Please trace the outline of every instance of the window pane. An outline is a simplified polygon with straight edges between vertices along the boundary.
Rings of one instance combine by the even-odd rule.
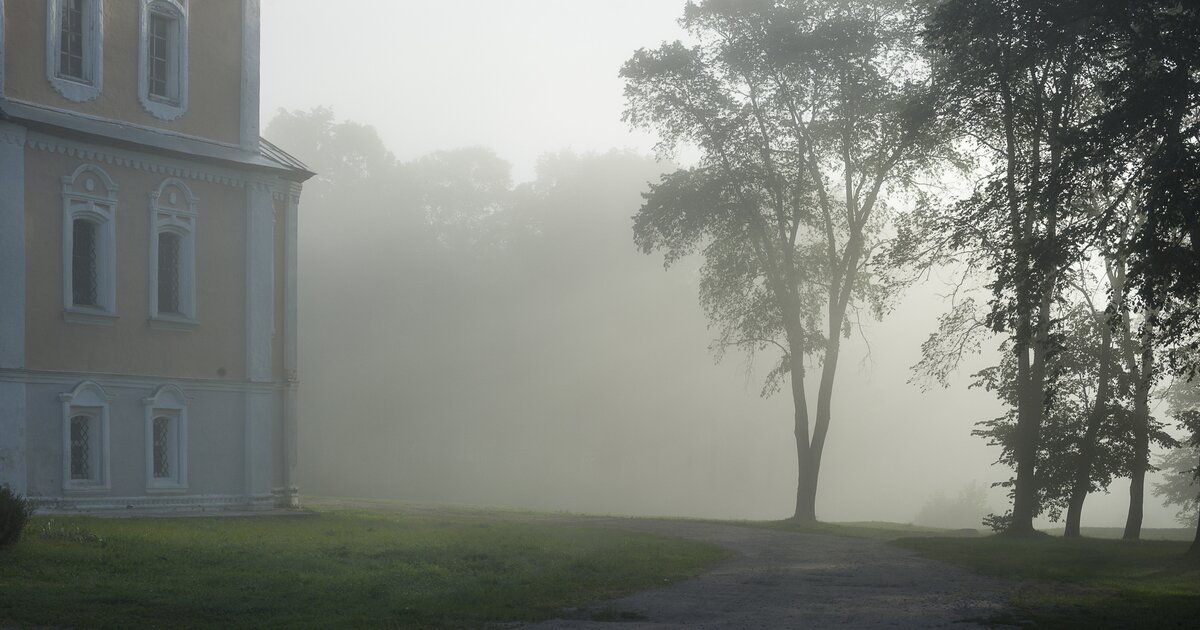
[[[83,48],[84,35],[83,28],[83,0],[65,0],[61,6],[59,72],[60,76],[84,79]]]
[[[171,457],[169,437],[170,431],[170,418],[160,417],[153,420],[152,434],[153,440],[153,473],[155,478],[171,478],[171,471],[170,461]]]
[[[178,235],[170,233],[160,233],[158,239],[158,313],[180,313],[180,248],[181,240]]]
[[[84,219],[75,219],[73,224],[72,281],[73,301],[74,305],[89,306],[97,306],[98,285],[97,274],[97,227],[95,223]]]
[[[83,415],[72,417],[70,423],[70,471],[71,479],[82,480],[92,479],[91,444],[91,418]]]
[[[174,27],[174,20],[163,15],[151,14],[150,19],[148,74],[149,91],[151,95],[166,98],[173,98],[170,82],[169,61],[171,56],[169,49],[171,43]]]

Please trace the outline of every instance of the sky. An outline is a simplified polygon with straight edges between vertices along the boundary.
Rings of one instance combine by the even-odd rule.
[[[262,4],[262,113],[264,125],[277,110],[330,106],[338,118],[374,124],[390,149],[401,159],[410,159],[437,150],[473,145],[490,146],[513,165],[517,181],[532,179],[537,158],[544,152],[566,148],[584,152],[626,147],[649,151],[655,141],[645,133],[631,132],[621,120],[623,101],[619,69],[632,52],[683,35],[676,22],[683,5],[677,0],[436,0],[357,0],[337,3],[317,0],[264,0]],[[313,36],[328,33],[318,42]]]
[[[407,161],[434,151],[482,145],[513,164],[516,181],[533,180],[539,155],[564,149],[585,152],[624,148],[651,154],[655,138],[643,132],[631,132],[621,118],[623,99],[619,69],[635,50],[681,37],[682,0],[359,0],[337,3],[320,0],[262,0],[262,126],[278,111],[331,107],[336,118],[372,125],[395,156]],[[986,485],[1007,477],[1009,471],[992,465],[999,452],[969,434],[974,421],[999,415],[1000,407],[987,393],[967,389],[964,375],[950,389],[925,392],[907,382],[923,341],[936,327],[936,316],[946,308],[936,297],[940,287],[930,286],[910,294],[885,322],[870,325],[863,339],[849,341],[841,363],[838,402],[821,476],[828,520],[910,519],[930,493],[956,494],[967,481]],[[786,395],[762,402],[736,359],[718,368],[743,395],[745,408],[774,418],[769,423],[720,429],[758,434],[744,444],[771,444],[768,467],[787,476],[790,409]],[[1110,495],[1090,498],[1084,525],[1122,525],[1127,482],[1119,481]],[[793,479],[781,481],[754,517],[786,517]],[[1173,527],[1172,512],[1147,499],[1146,527]],[[992,491],[991,505],[1002,511],[1002,493]]]

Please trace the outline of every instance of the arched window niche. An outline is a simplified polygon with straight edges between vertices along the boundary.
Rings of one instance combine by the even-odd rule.
[[[142,400],[145,411],[145,464],[147,490],[163,492],[182,491],[187,490],[187,440],[188,404],[191,399],[177,385],[169,384],[158,387],[154,394]]]
[[[149,295],[149,321],[152,328],[172,330],[186,330],[196,326],[195,247],[196,198],[184,182],[173,177],[165,180],[150,194]]]
[[[63,204],[63,316],[68,322],[86,324],[110,325],[117,316],[115,247],[116,185],[103,170],[93,164],[83,164],[71,174],[62,178]]]
[[[63,489],[69,491],[106,491],[110,489],[109,468],[109,403],[113,398],[96,382],[87,380],[80,383],[70,391],[59,395],[62,406],[63,436]]]

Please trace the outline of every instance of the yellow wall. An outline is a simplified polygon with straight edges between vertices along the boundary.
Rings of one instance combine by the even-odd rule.
[[[104,0],[103,86],[101,94],[93,101],[77,103],[61,97],[47,81],[45,59],[47,7],[45,0],[18,0],[5,2],[5,96],[108,119],[120,120],[233,144],[240,142],[242,30],[241,0],[193,0],[188,3],[189,92],[187,112],[174,121],[159,120],[143,109],[138,98],[139,0]]]
[[[242,188],[184,179],[197,200],[195,247],[196,319],[200,325],[185,332],[153,330],[148,326],[150,209],[148,196],[167,176],[108,164],[96,164],[117,183],[116,228],[116,285],[118,318],[111,327],[64,322],[63,315],[63,222],[61,176],[70,174],[84,161],[64,155],[26,148],[26,364],[30,369],[180,377],[242,379],[245,373],[245,347],[246,193]],[[226,370],[224,377],[217,375],[220,367]]]

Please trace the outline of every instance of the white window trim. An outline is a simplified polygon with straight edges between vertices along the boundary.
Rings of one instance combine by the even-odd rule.
[[[177,178],[171,177],[164,180],[150,195],[149,285],[148,293],[149,323],[152,328],[166,330],[188,330],[198,325],[196,318],[195,247],[195,225],[197,217],[197,200],[185,183]],[[158,313],[158,273],[159,233],[169,232],[180,236],[179,269],[179,313]],[[168,187],[173,187],[182,193],[187,210],[178,209],[179,201],[174,191],[168,192],[167,205],[163,204],[162,194]]]
[[[141,105],[148,113],[162,120],[175,120],[186,112],[188,104],[188,10],[187,0],[140,0],[138,78],[138,94]],[[175,43],[175,63],[173,68],[177,99],[172,102],[151,95],[148,77],[149,63],[149,50],[150,16],[156,13],[177,20],[178,30]]]
[[[63,193],[63,304],[64,320],[73,323],[110,325],[117,316],[116,291],[116,265],[115,222],[117,198],[117,186],[103,170],[90,163],[79,166],[71,175],[62,177]],[[78,218],[85,218],[97,223],[97,307],[74,305],[73,278],[73,222]],[[75,190],[75,184],[84,176],[89,176],[82,192]],[[82,207],[77,207],[76,202],[82,202]]]
[[[76,102],[84,102],[94,100],[101,93],[103,81],[103,12],[101,8],[102,0],[85,0],[83,33],[84,37],[84,73],[87,78],[82,80],[72,77],[63,77],[59,75],[59,57],[61,46],[61,28],[60,15],[62,4],[61,0],[47,0],[46,64],[47,79],[56,91],[66,99]]]
[[[142,400],[145,411],[145,433],[146,487],[148,492],[178,492],[188,490],[187,469],[188,404],[192,399],[188,396],[176,385],[168,384],[159,387],[153,395]],[[161,479],[154,476],[154,459],[153,421],[159,417],[168,417],[175,421],[175,477],[170,479]]]
[[[98,384],[89,380],[80,383],[71,391],[58,395],[62,405],[63,423],[63,491],[82,492],[101,492],[110,490],[109,403],[114,397],[110,395]],[[96,478],[89,480],[75,480],[71,478],[71,418],[83,414],[92,415],[98,419],[98,438],[100,442],[97,451],[99,461],[96,464]]]

